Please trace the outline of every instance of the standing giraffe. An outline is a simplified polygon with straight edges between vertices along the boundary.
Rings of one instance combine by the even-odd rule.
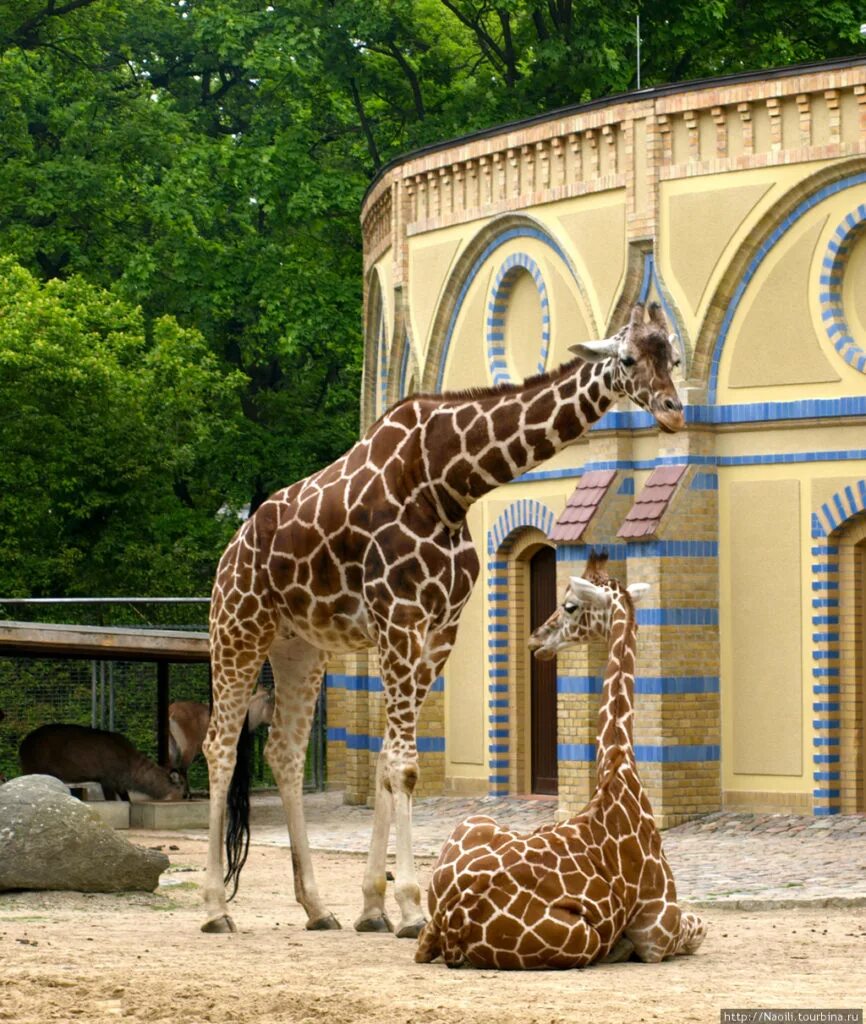
[[[315,702],[329,653],[377,648],[387,715],[386,731],[377,766],[375,807],[370,850],[363,883],[364,908],[355,926],[360,931],[391,931],[384,907],[386,850],[392,812],[397,823],[395,895],[401,915],[398,937],[416,937],[424,924],[411,844],[411,798],[418,774],[415,719],[429,688],[441,672],[455,641],[458,620],[478,574],[479,562],[466,525],[466,511],[481,495],[523,474],[581,436],[622,395],[651,413],[666,432],[681,430],[685,417],[670,374],[678,360],[660,308],[653,304],[646,322],[643,306],[634,307],[629,323],[612,338],[571,346],[579,357],[553,372],[513,385],[433,396],[411,396],[392,407],[347,454],[323,470],[272,495],[239,530],[220,560],[212,594],[210,629],[214,708],[204,749],[210,774],[210,828],[203,931],[234,931],[227,913],[224,882],[237,881],[248,846],[248,782],[237,772],[230,788],[246,709],[260,664],[268,657],[274,674],[276,705],[266,755],[281,793],[290,836],[296,897],[308,915],[307,928],[340,928],[318,893],[308,846],[301,799],[304,758]],[[224,880],[221,846],[225,834],[229,869]]]
[[[649,802],[638,775],[633,746],[633,686],[637,627],[633,608],[649,588],[637,583],[627,589],[604,572],[607,556],[591,557],[584,578],[573,577],[562,607],[534,633],[529,644],[539,658],[552,658],[560,647],[600,637],[608,640],[608,660],[598,720],[597,789],[586,808],[577,816],[524,835],[500,828],[490,817],[471,817],[458,826],[441,850],[428,893],[431,918],[420,937],[415,961],[429,962],[441,954],[448,967],[470,965],[506,969],[568,968],[627,959],[632,953],[645,962],[657,962],[676,953],[693,953],[704,939],[705,927],[699,918],[678,908],[674,883]]]

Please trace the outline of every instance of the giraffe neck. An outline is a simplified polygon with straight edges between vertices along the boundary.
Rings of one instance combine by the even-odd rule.
[[[452,525],[461,522],[471,504],[493,489],[529,471],[583,435],[618,399],[613,359],[591,364],[578,359],[562,367],[556,373],[527,381],[523,387],[491,390],[464,396],[443,396],[432,413],[425,433],[424,452],[427,474],[443,518]]]
[[[627,756],[633,759],[633,712],[636,635],[636,624],[634,612],[630,605],[617,601],[612,610],[612,621],[609,639],[608,660],[598,721],[598,744],[596,764],[600,771],[610,755],[617,749],[626,748]]]

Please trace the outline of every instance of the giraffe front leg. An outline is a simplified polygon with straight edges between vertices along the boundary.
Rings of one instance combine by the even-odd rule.
[[[396,832],[396,864],[394,894],[400,910],[401,922],[396,934],[397,938],[417,938],[427,921],[421,907],[421,893],[416,874],[412,845],[412,807],[413,793],[418,776],[418,763],[413,734],[411,744],[405,740],[398,745],[389,759],[389,774],[394,803]]]
[[[387,756],[384,749],[380,753],[377,762],[374,812],[371,841],[363,884],[364,906],[361,915],[354,925],[358,932],[392,932],[393,927],[385,912],[386,870],[387,846],[390,830],[393,803],[390,790],[385,784],[387,772]]]

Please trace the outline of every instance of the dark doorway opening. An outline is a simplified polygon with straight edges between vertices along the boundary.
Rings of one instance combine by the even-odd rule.
[[[556,664],[556,660],[542,661],[532,658],[530,679],[531,691],[531,788],[533,793],[544,795],[556,795],[558,791]],[[554,548],[544,546],[530,559],[530,627],[533,631],[552,614],[557,605],[556,582],[556,557]]]

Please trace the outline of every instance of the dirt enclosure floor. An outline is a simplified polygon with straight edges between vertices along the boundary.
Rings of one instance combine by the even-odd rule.
[[[306,933],[303,916],[292,896],[289,850],[270,846],[253,846],[232,911],[240,932],[228,937],[201,933],[204,842],[130,834],[134,842],[162,846],[173,864],[156,894],[92,895],[69,893],[23,893],[0,895],[0,1021],[28,1024],[117,1021],[255,1024],[333,1021],[343,1024],[546,1024],[719,1021],[719,1008],[827,1008],[864,1006],[866,908],[769,910],[752,912],[712,909],[701,912],[709,923],[709,935],[699,954],[653,966],[630,963],[569,972],[509,974],[413,963],[414,941],[355,933],[351,926],[359,911],[363,858],[353,854],[316,854],[319,885],[344,927],[342,932]],[[419,862],[422,884],[427,882],[432,861]]]

